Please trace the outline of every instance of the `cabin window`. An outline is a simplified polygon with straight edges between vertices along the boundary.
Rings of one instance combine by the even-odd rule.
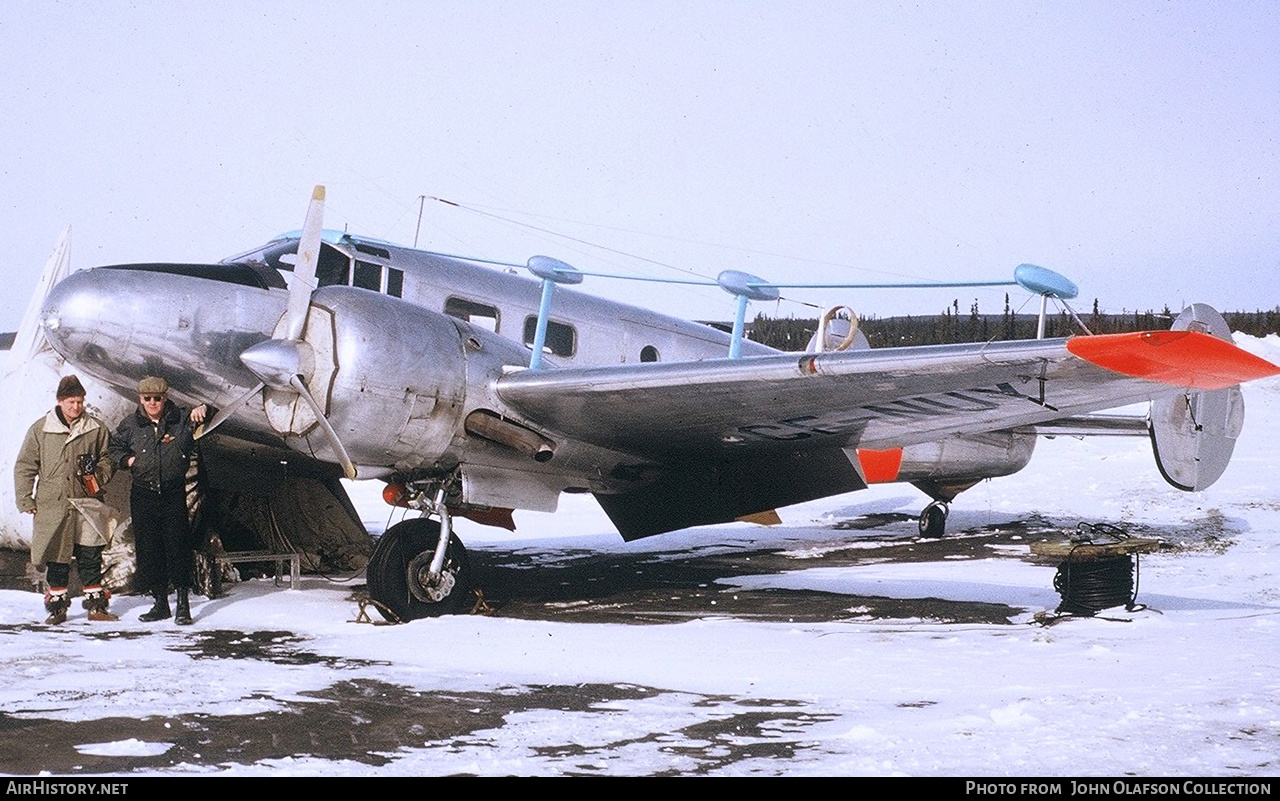
[[[660,358],[660,354],[656,347],[650,345],[646,345],[641,349],[640,356],[640,362],[657,362]]]
[[[495,307],[456,297],[450,297],[445,301],[444,313],[490,331],[498,332],[499,312]]]
[[[572,357],[576,350],[576,331],[572,326],[554,321],[548,321],[544,348],[544,352],[563,357]],[[532,346],[536,334],[537,324],[537,316],[530,316],[525,319],[524,332],[524,344],[528,347]]]
[[[396,297],[402,297],[404,272],[401,270],[393,268],[388,268],[387,273],[387,281],[386,294]]]

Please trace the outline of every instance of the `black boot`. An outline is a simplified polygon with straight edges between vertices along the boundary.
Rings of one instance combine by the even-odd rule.
[[[189,625],[193,623],[189,606],[189,592],[188,588],[177,588],[177,594],[176,611],[174,619],[175,624],[180,625]]]
[[[154,603],[152,608],[147,612],[142,614],[138,619],[143,622],[154,622],[167,619],[171,617],[171,612],[168,600],[167,587],[166,590],[158,590],[153,592]]]

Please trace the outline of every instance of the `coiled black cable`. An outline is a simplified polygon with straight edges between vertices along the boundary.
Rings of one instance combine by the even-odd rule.
[[[1115,543],[1130,539],[1128,532],[1117,526],[1105,523],[1090,524],[1081,522],[1072,541],[1075,545],[1065,561],[1060,564],[1054,578],[1053,587],[1063,599],[1056,611],[1060,614],[1091,616],[1104,609],[1123,605],[1130,611],[1136,609],[1138,566],[1131,555],[1076,557],[1081,548],[1100,544],[1099,539]]]
[[[1086,560],[1065,561],[1059,565],[1053,581],[1054,588],[1063,599],[1057,609],[1058,613],[1086,616],[1092,616],[1104,609],[1122,605],[1130,608],[1136,595],[1134,587],[1134,562],[1131,556],[1126,555]]]

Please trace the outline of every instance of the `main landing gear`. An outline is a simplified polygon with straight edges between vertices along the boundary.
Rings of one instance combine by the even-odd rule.
[[[387,530],[376,543],[366,570],[369,596],[380,605],[379,610],[388,621],[397,622],[466,611],[472,602],[473,576],[467,552],[461,541],[452,531],[451,521],[441,493],[433,505],[440,522],[425,517],[403,521]]]
[[[934,501],[925,507],[919,515],[919,532],[922,537],[933,538],[941,538],[945,532],[946,521],[949,513],[949,504],[944,501]]]

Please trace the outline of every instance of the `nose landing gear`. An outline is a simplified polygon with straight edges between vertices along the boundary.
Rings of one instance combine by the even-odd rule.
[[[946,521],[949,513],[949,504],[944,501],[934,501],[925,507],[919,515],[919,532],[922,537],[933,538],[941,538],[945,532]]]

